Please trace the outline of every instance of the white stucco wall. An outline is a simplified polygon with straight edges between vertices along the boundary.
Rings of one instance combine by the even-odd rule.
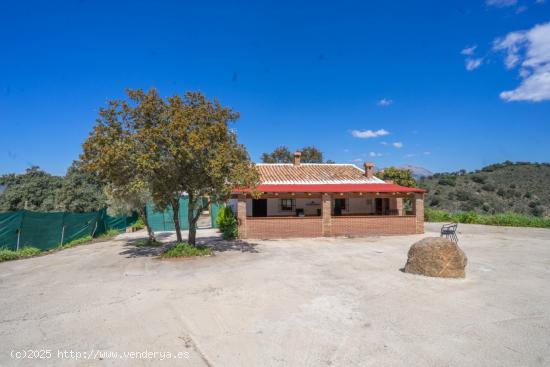
[[[295,198],[296,204],[295,209],[304,209],[305,215],[317,215],[317,209],[321,209],[321,199],[311,198],[313,199],[301,198]],[[267,206],[267,216],[282,216],[295,215],[295,212],[285,211],[280,211],[280,199],[276,198],[268,199]]]
[[[346,210],[342,211],[342,214],[375,214],[375,198],[371,197],[366,197],[364,198],[347,198],[346,206]],[[296,209],[304,209],[306,215],[317,215],[317,209],[321,208],[321,198],[296,198]],[[267,216],[284,216],[295,215],[295,212],[285,211],[280,210],[280,198],[269,198],[267,202]],[[237,211],[237,199],[230,199],[228,204],[232,209],[235,214]],[[247,200],[247,216],[252,216],[252,199],[248,198]],[[395,210],[395,199],[390,198],[390,208]],[[334,209],[334,200],[332,206]]]

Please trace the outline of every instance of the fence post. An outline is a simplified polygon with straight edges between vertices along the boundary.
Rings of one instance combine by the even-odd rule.
[[[21,228],[20,227],[17,231],[18,234],[17,237],[16,251],[19,251],[20,241]]]
[[[63,246],[64,240],[65,223],[64,222],[65,217],[65,213],[63,213],[62,220],[62,226],[61,241],[60,245]]]

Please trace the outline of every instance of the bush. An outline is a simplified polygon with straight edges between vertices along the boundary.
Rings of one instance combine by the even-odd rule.
[[[484,184],[486,181],[485,177],[478,175],[473,175],[471,178],[472,181],[477,183]]]
[[[208,247],[202,246],[193,246],[185,242],[180,242],[165,252],[161,256],[164,258],[186,257],[203,256],[212,255],[212,249]]]
[[[441,185],[456,186],[456,177],[454,176],[444,176],[440,178],[438,182]]]
[[[441,222],[450,221],[451,219],[450,214],[447,212],[443,210],[429,209],[425,209],[425,221],[428,222]]]
[[[441,210],[425,209],[425,222],[448,222],[467,223],[502,226],[527,227],[550,228],[550,219],[513,213],[509,213],[489,215],[479,215],[474,212],[465,212],[451,213]]]
[[[142,218],[138,218],[135,223],[130,227],[135,230],[140,230],[144,228],[145,228],[145,226],[144,222]]]
[[[229,240],[236,238],[238,234],[238,225],[237,220],[234,215],[230,207],[226,206],[219,210],[217,217],[216,222],[224,239]]]
[[[495,191],[496,188],[495,185],[491,184],[492,183],[488,183],[482,186],[482,190],[486,191],[491,192]]]
[[[18,250],[12,250],[5,248],[0,248],[0,262],[19,259],[24,258],[35,256],[40,254],[41,250],[37,248],[33,247],[24,247]]]

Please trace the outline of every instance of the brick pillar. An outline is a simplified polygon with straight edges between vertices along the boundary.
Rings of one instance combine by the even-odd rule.
[[[238,231],[238,237],[242,239],[248,238],[247,237],[247,220],[246,211],[247,213],[246,206],[247,202],[246,201],[246,195],[238,195],[237,209]]]
[[[323,236],[327,237],[332,235],[331,225],[331,221],[332,195],[325,192],[322,196],[322,232]]]
[[[416,217],[416,233],[420,234],[424,233],[424,194],[420,193],[416,193],[418,194],[415,194],[414,206],[414,210]]]
[[[399,216],[401,216],[404,214],[403,209],[403,198],[399,197],[398,196],[395,200],[396,209]]]

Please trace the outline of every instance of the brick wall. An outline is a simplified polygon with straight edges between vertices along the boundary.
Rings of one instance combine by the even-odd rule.
[[[332,217],[332,236],[339,236],[384,235],[399,235],[412,234],[416,233],[416,216],[350,216],[348,217]]]
[[[252,218],[248,217],[246,223],[247,238],[264,239],[274,238],[311,237],[322,237],[322,217],[258,217]]]

